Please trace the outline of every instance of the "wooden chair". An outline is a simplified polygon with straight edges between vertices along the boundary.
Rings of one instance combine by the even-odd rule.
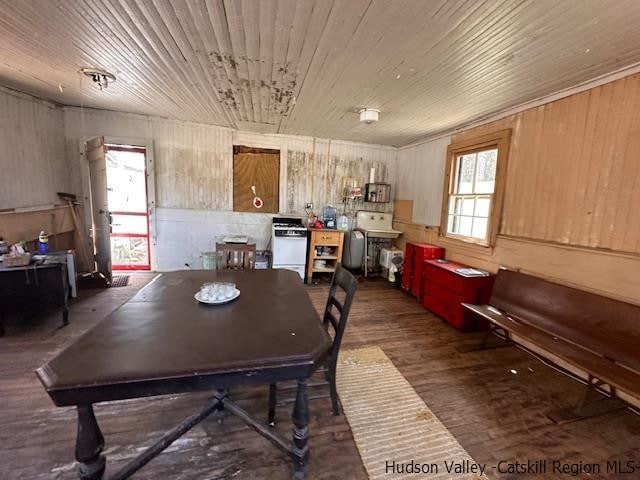
[[[255,270],[256,244],[236,244],[216,243],[217,262],[216,265],[217,270]]]
[[[331,397],[333,415],[340,415],[336,383],[336,370],[339,351],[353,300],[358,286],[356,279],[347,269],[338,264],[333,277],[322,322],[324,328],[333,338],[332,345],[323,362],[323,367],[317,370],[325,375],[325,381],[309,383],[310,387],[328,384],[330,395],[311,396],[310,400]],[[268,421],[271,426],[275,425],[275,409],[277,401],[277,384],[271,384],[269,390],[269,404]],[[344,292],[344,299],[342,304],[337,296],[338,288]]]

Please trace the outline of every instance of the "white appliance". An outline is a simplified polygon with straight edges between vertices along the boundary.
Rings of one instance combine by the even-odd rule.
[[[386,269],[390,269],[393,264],[393,260],[399,258],[401,264],[404,258],[404,253],[402,250],[395,248],[382,248],[380,254],[380,265]]]
[[[393,217],[392,213],[365,211],[361,210],[356,213],[356,229],[364,233],[365,238],[364,245],[364,276],[367,277],[371,266],[377,265],[376,258],[380,250],[382,244],[387,243],[386,247],[388,247],[391,239],[395,239],[403,233],[392,228]],[[379,241],[380,239],[388,240],[386,242]]]
[[[307,229],[300,218],[274,217],[272,228],[272,268],[279,268],[292,270],[297,272],[302,280],[305,278],[305,271],[307,248]]]

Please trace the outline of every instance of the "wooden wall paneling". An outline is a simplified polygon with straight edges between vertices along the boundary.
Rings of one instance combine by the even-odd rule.
[[[407,223],[412,223],[413,200],[396,199],[394,202],[394,208],[393,212],[395,221],[399,221]]]
[[[616,102],[612,107],[614,111],[614,122],[611,122],[613,131],[608,140],[610,145],[607,155],[606,171],[601,176],[599,190],[604,198],[600,199],[596,206],[595,217],[601,218],[599,230],[592,231],[592,236],[599,244],[613,249],[613,232],[627,229],[626,225],[619,222],[617,213],[625,193],[622,189],[623,177],[633,171],[627,155],[638,158],[638,152],[629,151],[627,147],[631,140],[630,135],[633,130],[626,127],[633,123],[635,100],[640,82],[629,82],[629,78],[624,81],[617,83]],[[640,127],[638,127],[636,132],[640,134]]]
[[[624,206],[634,202],[634,183],[638,161],[634,161],[640,129],[640,117],[637,112],[640,88],[640,75],[636,74],[557,101],[510,116],[495,122],[464,131],[452,137],[452,142],[480,136],[510,126],[514,128],[506,193],[506,202],[500,233],[506,235],[616,251],[638,253],[637,239],[639,226],[632,212]],[[627,235],[628,226],[633,224],[633,230]],[[629,142],[635,145],[629,149]]]
[[[640,82],[636,82],[635,86],[633,110],[632,129],[626,133],[626,144],[625,161],[622,166],[624,177],[620,191],[620,195],[616,211],[616,228],[613,233],[612,248],[619,251],[640,251],[640,214],[637,209],[640,204],[640,161],[638,161],[638,152],[640,152]]]
[[[50,103],[0,87],[0,164],[1,168],[0,193],[0,209],[7,209],[50,205],[60,202],[56,192],[60,191],[73,192],[67,163],[64,130],[63,112],[61,108]]]
[[[270,213],[279,213],[279,201],[280,155],[271,153],[238,153],[234,155],[233,172],[233,199],[234,211],[239,212]],[[262,208],[256,208],[253,203],[254,195],[250,186],[255,186],[257,195],[264,202]]]
[[[579,96],[568,97],[570,115],[567,124],[567,138],[560,144],[564,147],[562,153],[563,162],[558,164],[561,179],[558,183],[560,198],[557,205],[562,205],[562,209],[556,208],[554,227],[557,240],[561,243],[570,243],[570,238],[578,207],[575,202],[575,192],[579,187],[578,180],[583,162],[583,145],[587,140],[585,136],[586,124],[589,108],[589,101],[583,101]]]
[[[51,208],[33,211],[26,211],[8,212],[0,213],[0,234],[8,243],[15,243],[21,240],[31,241],[38,238],[39,233],[43,230],[51,235],[59,235],[68,232],[74,231],[74,226],[72,217],[67,206],[57,206]]]
[[[592,233],[599,230],[599,223],[602,219],[596,216],[596,210],[598,203],[606,200],[601,191],[601,178],[606,174],[609,152],[608,142],[612,133],[615,120],[613,104],[616,100],[614,96],[615,90],[615,84],[607,84],[602,87],[602,96],[597,107],[597,120],[592,147],[590,154],[588,184],[584,207],[585,220],[581,226],[581,244],[592,247],[605,246],[600,244],[598,240]]]
[[[574,195],[574,213],[571,220],[572,221],[569,242],[567,243],[578,245],[583,244],[582,232],[584,223],[588,220],[585,216],[584,211],[587,200],[588,190],[588,184],[590,176],[590,163],[591,163],[598,116],[597,108],[602,91],[602,89],[595,89],[585,93],[589,97],[584,100],[588,107],[588,116],[585,123],[585,132],[582,144],[575,147],[580,153],[576,166],[577,170],[577,183]]]
[[[233,145],[240,145],[281,150],[282,209],[288,213],[304,214],[304,204],[311,200],[319,206],[326,201],[320,188],[324,183],[323,170],[316,168],[318,163],[325,166],[328,140],[305,137],[261,134],[187,122],[85,108],[82,112],[78,108],[67,107],[64,115],[69,158],[78,158],[79,139],[85,134],[90,135],[96,132],[109,136],[127,138],[135,131],[138,137],[152,140],[155,155],[156,177],[156,193],[158,208],[215,211],[231,211],[233,207]],[[365,180],[368,176],[368,161],[374,162],[378,172],[386,175],[385,180],[395,185],[395,165],[397,152],[395,148],[377,145],[332,141],[331,150],[340,160],[336,165],[348,162],[361,167],[357,174]],[[80,168],[85,166],[80,162],[72,172],[79,177]],[[81,186],[81,178],[76,178],[73,182]],[[342,179],[330,179],[333,186]]]
[[[513,128],[512,147],[509,163],[503,220],[500,234],[492,250],[466,245],[439,237],[436,229],[417,224],[415,214],[411,223],[395,222],[396,228],[404,232],[399,243],[411,240],[435,243],[447,248],[447,258],[494,271],[500,267],[518,268],[538,276],[640,305],[640,278],[637,273],[640,260],[640,164],[640,74],[635,74],[611,83],[459,133],[451,140],[468,139],[509,127]],[[422,146],[400,149],[400,165]],[[409,188],[417,188],[421,181],[417,177]],[[399,198],[412,198],[399,189]]]
[[[499,232],[502,233],[510,229],[516,230],[522,227],[524,221],[519,211],[518,206],[526,197],[526,193],[525,188],[531,188],[528,184],[521,187],[516,180],[529,166],[526,164],[521,164],[513,160],[521,153],[518,152],[528,151],[536,147],[530,136],[524,134],[535,120],[537,116],[527,118],[520,116],[514,116],[511,123],[512,129],[512,135],[509,164],[507,170],[505,185],[505,197],[503,209],[502,219]]]
[[[533,238],[554,238],[552,230],[555,216],[558,212],[566,217],[566,204],[559,203],[558,193],[560,181],[566,182],[567,178],[563,176],[563,166],[567,160],[564,154],[563,144],[567,144],[567,125],[566,121],[568,112],[567,98],[561,101],[552,103],[545,106],[545,125],[542,138],[540,138],[541,150],[537,158],[531,159],[537,167],[538,174],[536,188],[536,197],[527,204],[534,208],[534,214],[530,234]],[[548,204],[556,205],[553,209],[546,208]]]

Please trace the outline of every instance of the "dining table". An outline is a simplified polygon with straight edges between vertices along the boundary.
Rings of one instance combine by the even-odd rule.
[[[99,480],[104,478],[106,467],[103,436],[94,413],[94,406],[105,402],[190,392],[212,391],[212,395],[202,408],[165,433],[151,446],[110,476],[109,480],[123,480],[131,476],[189,430],[215,412],[235,415],[289,456],[293,464],[293,479],[300,480],[305,476],[309,454],[309,416],[307,386],[308,379],[320,365],[329,351],[332,339],[325,330],[298,274],[283,268],[248,271],[187,270],[160,274],[128,301],[106,317],[35,372],[55,406],[76,408],[78,425],[75,452],[80,480]],[[292,438],[284,437],[265,421],[257,419],[232,400],[232,389],[253,385],[267,385],[284,381],[294,381],[296,391],[292,414]],[[205,282],[233,282],[241,294],[230,302],[214,305],[200,303],[194,296]]]

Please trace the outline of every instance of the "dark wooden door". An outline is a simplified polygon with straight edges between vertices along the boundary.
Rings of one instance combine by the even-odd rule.
[[[234,181],[233,199],[234,203],[234,211],[260,213],[279,213],[279,175],[280,157],[279,153],[235,153],[233,169]],[[259,208],[254,205],[254,195],[251,186],[255,187],[256,196],[262,200],[262,206]]]

